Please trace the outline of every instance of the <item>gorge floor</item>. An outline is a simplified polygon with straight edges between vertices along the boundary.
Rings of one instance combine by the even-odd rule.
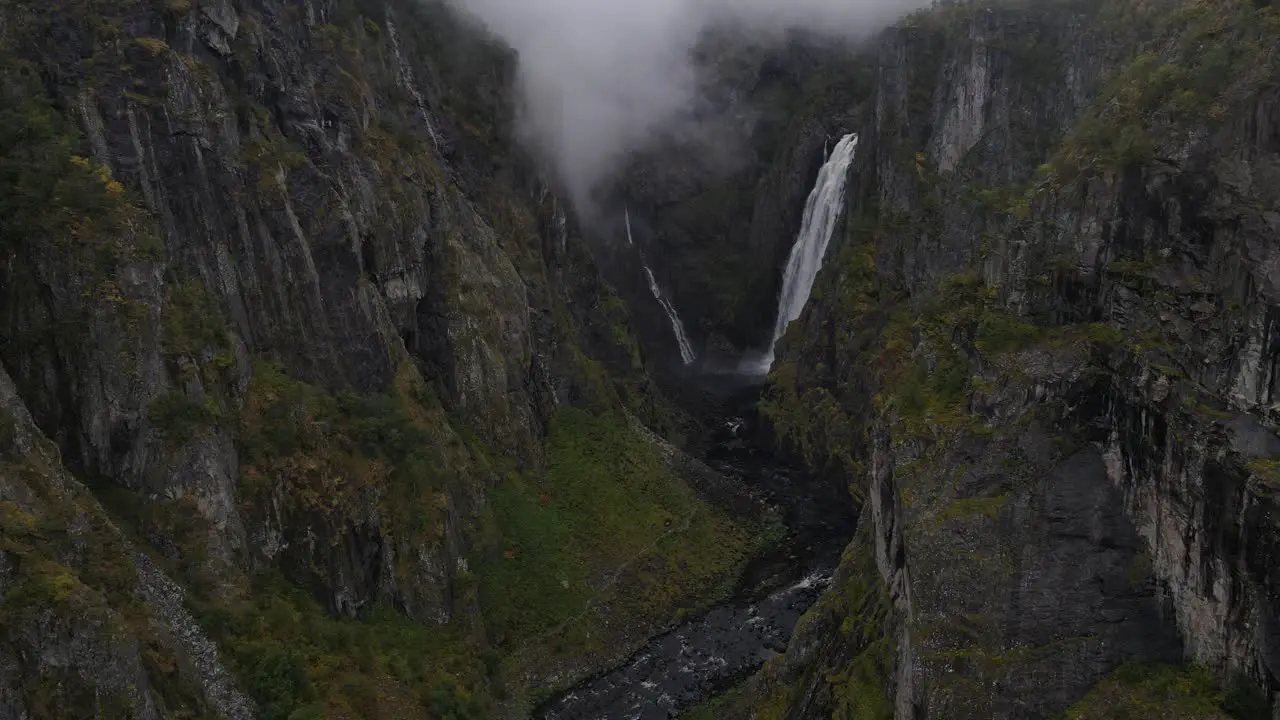
[[[758,493],[779,510],[785,524],[784,538],[751,561],[740,577],[731,600],[652,639],[622,665],[579,684],[540,706],[534,716],[548,720],[654,720],[679,716],[682,710],[738,683],[773,655],[784,651],[796,623],[826,587],[845,544],[852,535],[854,520],[852,504],[837,488],[795,468],[755,441],[753,410],[756,393],[750,388],[732,394],[723,409],[740,412],[720,418],[710,436],[704,459],[714,469]]]

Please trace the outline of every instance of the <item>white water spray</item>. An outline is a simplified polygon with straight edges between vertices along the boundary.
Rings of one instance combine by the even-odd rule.
[[[843,137],[835,147],[820,170],[804,210],[801,227],[785,268],[774,330],[768,349],[760,359],[748,362],[758,372],[767,373],[773,364],[776,345],[790,323],[799,317],[810,296],[815,279],[822,266],[823,260],[833,232],[844,206],[848,169],[853,160],[858,142],[858,134],[852,133]]]
[[[629,213],[629,208],[624,206],[624,217],[626,233],[626,237],[628,245],[634,247],[634,244]]]
[[[687,337],[682,323],[674,306],[662,293],[653,274],[646,263],[643,268],[648,280],[650,290],[654,297],[664,309],[670,321],[679,346],[682,361],[687,365],[695,360],[696,356]]]

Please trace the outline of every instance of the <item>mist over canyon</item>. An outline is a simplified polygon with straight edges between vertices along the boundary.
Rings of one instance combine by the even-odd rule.
[[[448,0],[515,50],[517,61],[524,136],[552,159],[579,211],[590,217],[598,210],[592,195],[602,181],[615,179],[628,155],[646,149],[661,137],[697,138],[712,145],[725,129],[707,125],[700,113],[707,78],[700,75],[693,53],[708,31],[725,29],[767,42],[782,43],[787,30],[803,30],[846,41],[864,40],[906,12],[926,4],[917,0],[659,0],[639,4],[620,0]]]

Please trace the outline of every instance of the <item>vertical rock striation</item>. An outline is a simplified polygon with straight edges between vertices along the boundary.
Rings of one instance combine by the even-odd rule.
[[[33,418],[52,469],[90,518],[112,517],[142,549],[125,548],[104,563],[143,568],[141,588],[102,590],[81,564],[92,541],[59,524],[61,500],[28,501],[21,479],[0,500],[18,505],[5,527],[4,586],[26,583],[78,603],[81,585],[107,595],[102,616],[56,612],[27,627],[5,615],[3,716],[87,716],[94,692],[120,717],[251,716],[204,630],[217,639],[264,718],[341,712],[344,705],[389,716],[498,711],[494,696],[518,708],[532,688],[502,688],[482,610],[477,567],[502,557],[507,532],[493,493],[529,487],[548,499],[547,432],[560,407],[637,417],[659,432],[672,433],[679,419],[651,385],[624,306],[601,279],[562,200],[512,141],[511,57],[437,4],[389,0],[172,0],[19,2],[0,6],[0,353],[8,402]],[[33,576],[24,537],[70,536],[49,577]],[[675,610],[663,605],[581,661],[603,662]],[[719,521],[694,495],[674,495],[691,512]],[[739,557],[729,554],[706,574],[726,572]],[[113,611],[132,623],[112,636]],[[325,642],[364,648],[330,654]],[[29,675],[50,677],[52,692]]]
[[[1160,3],[1151,7],[1104,2],[1042,5],[943,6],[914,17],[881,36],[875,91],[854,108],[869,131],[852,173],[844,240],[834,244],[809,308],[780,352],[765,409],[783,445],[849,481],[862,508],[862,532],[848,551],[845,586],[836,585],[784,657],[754,680],[755,717],[823,717],[849,709],[855,717],[1048,718],[1078,706],[1133,713],[1162,675],[1114,671],[1125,662],[1203,664],[1231,692],[1191,697],[1188,689],[1160,696],[1157,713],[1207,717],[1204,702],[1239,715],[1277,692],[1274,485],[1278,427],[1270,399],[1273,225],[1266,220],[1275,195],[1265,180],[1277,164],[1272,10],[1245,4]],[[871,603],[867,583],[881,587],[885,600]],[[814,648],[822,632],[842,639]]]

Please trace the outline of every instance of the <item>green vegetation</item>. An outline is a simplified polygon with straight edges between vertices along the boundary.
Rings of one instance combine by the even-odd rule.
[[[731,693],[709,707],[734,709],[715,717],[753,717],[762,720],[785,720],[794,709],[795,700],[804,700],[807,713],[818,710],[835,720],[890,720],[894,714],[894,689],[897,659],[897,616],[872,554],[870,531],[861,527],[853,544],[845,552],[836,580],[799,622],[794,633],[819,641],[801,677],[787,677],[780,661],[770,660],[745,688],[750,691],[740,695]],[[816,692],[804,692],[802,688],[816,686]]]
[[[978,325],[974,345],[984,355],[991,356],[1020,351],[1046,342],[1052,330],[1037,326],[1021,318],[1005,312],[989,312],[984,314]]]
[[[468,448],[454,432],[434,396],[412,368],[403,367],[390,394],[373,396],[335,395],[289,377],[277,366],[260,361],[256,366],[241,416],[238,442],[242,449],[242,500],[253,509],[271,493],[280,491],[294,509],[314,518],[319,525],[334,523],[333,528],[359,516],[364,497],[380,497],[379,508],[397,536],[418,537],[426,543],[442,536],[446,483],[467,473],[473,462]]]
[[[353,619],[332,617],[302,587],[269,570],[256,575],[245,592],[212,592],[219,579],[205,576],[201,552],[204,524],[193,508],[156,504],[127,499],[114,505],[136,508],[125,513],[145,537],[177,544],[180,576],[196,591],[189,598],[206,629],[215,637],[267,720],[338,717],[375,718],[423,716],[467,720],[492,717],[494,692],[500,692],[499,666],[464,629],[405,618],[384,604]],[[325,544],[359,519],[368,498],[377,496],[387,543],[403,540],[421,548],[437,543],[443,530],[444,482],[466,471],[472,461],[464,442],[452,433],[428,387],[407,367],[386,395],[336,395],[293,379],[275,364],[258,362],[236,430],[243,460],[242,497],[247,517],[255,518],[254,509],[270,507],[269,496],[295,521],[289,533],[313,533],[320,554],[329,552]],[[400,583],[409,583],[415,571],[407,557],[392,569]],[[177,398],[162,403],[170,414],[193,411]],[[312,559],[314,573],[325,563],[321,554]],[[465,598],[464,577],[456,590]]]
[[[192,399],[180,391],[170,390],[151,401],[148,407],[147,418],[171,447],[181,446],[195,437],[205,429],[217,425],[222,417],[221,409],[210,399],[198,400]]]
[[[1128,663],[1117,669],[1095,687],[1087,696],[1067,710],[1063,720],[1110,720],[1119,718],[1131,720],[1226,720],[1229,716],[1222,707],[1227,697],[1219,688],[1212,673],[1201,667],[1179,667]],[[1233,694],[1233,703],[1243,711],[1249,712],[1248,701]],[[1258,719],[1259,715],[1253,715],[1250,720]]]
[[[35,65],[15,58],[0,47],[0,253],[18,261],[7,263],[1,296],[17,302],[6,303],[7,333],[0,340],[0,355],[17,374],[47,361],[52,351],[69,358],[84,352],[98,353],[94,360],[115,367],[117,358],[123,371],[137,373],[134,339],[145,331],[148,307],[120,270],[155,258],[161,245],[154,223],[107,167],[91,159],[73,121],[56,108]],[[114,340],[86,349],[89,327]],[[56,297],[49,289],[50,282],[57,282]]]
[[[306,519],[307,531],[324,543],[358,518],[368,498],[376,496],[387,543],[408,537],[410,547],[441,543],[450,488],[489,476],[498,481],[486,491],[492,515],[487,545],[475,574],[463,573],[454,592],[463,600],[477,590],[489,638],[507,650],[559,654],[578,661],[583,653],[616,653],[614,643],[641,628],[657,626],[714,599],[726,581],[731,581],[753,546],[750,533],[696,498],[692,491],[670,476],[658,450],[620,415],[563,407],[550,424],[546,473],[520,472],[506,461],[495,462],[477,438],[454,430],[427,386],[407,367],[389,394],[369,396],[335,395],[288,377],[278,366],[258,362],[238,428],[243,461],[242,498],[247,507],[262,507],[266,497],[282,498],[289,515]],[[261,703],[281,712],[361,713],[374,706],[359,699],[373,688],[415,707],[447,706],[460,718],[489,717],[493,693],[516,667],[462,660],[480,655],[480,647],[467,645],[463,632],[400,620],[388,609],[357,620],[332,620],[303,592],[283,581],[259,579],[252,599],[205,608]],[[361,665],[334,656],[355,634],[365,638]],[[394,571],[401,582],[410,584],[415,569],[402,559]],[[400,622],[395,633],[378,630],[392,621]],[[398,665],[397,654],[408,656],[409,672]]]
[[[876,361],[885,383],[879,401],[885,408],[891,403],[906,437],[939,438],[953,430],[985,435],[990,431],[983,419],[971,413],[970,402],[974,392],[991,386],[992,379],[972,373],[985,366],[989,372],[1017,373],[1016,366],[1001,370],[993,362],[1001,356],[1037,348],[1090,347],[1104,351],[1123,346],[1136,351],[1144,338],[1129,338],[1127,346],[1119,331],[1105,322],[1058,326],[1040,326],[1008,312],[999,300],[995,288],[985,286],[972,271],[949,277],[910,304],[894,307],[882,332],[881,354]]]
[[[304,591],[276,576],[260,576],[250,594],[239,600],[222,603],[204,602],[197,606],[203,623],[217,638],[260,708],[263,720],[297,720],[336,717],[367,719],[422,716],[460,720],[478,720],[493,716],[490,684],[496,680],[497,666],[472,641],[447,628],[407,620],[389,608],[380,607],[358,620],[332,618]]]
[[[797,690],[793,685],[784,685],[774,689],[764,697],[760,699],[753,709],[753,717],[759,720],[785,720],[792,703],[796,698]]]
[[[968,273],[948,278],[935,292],[924,297],[916,307],[899,307],[894,310],[883,332],[882,356],[877,362],[884,372],[884,389],[880,401],[883,406],[891,404],[906,436],[935,437],[957,430],[983,431],[983,427],[969,412],[969,399],[973,391],[972,378],[967,350],[957,340],[965,328],[980,325],[991,295],[979,282],[976,274]]]
[[[1111,4],[1115,11],[1135,15],[1126,19],[1126,27],[1148,27],[1152,38],[1145,49],[1117,72],[1089,112],[1069,131],[1047,169],[1054,179],[1067,183],[1083,172],[1098,170],[1114,173],[1126,166],[1152,161],[1163,142],[1176,141],[1188,128],[1225,119],[1227,106],[1253,91],[1274,72],[1280,33],[1280,18],[1273,8],[1246,1],[1173,0],[1127,6],[1122,3]]]
[[[171,51],[167,43],[161,38],[143,36],[134,39],[135,41],[153,55],[163,55]]]
[[[839,301],[841,307],[851,318],[855,318],[875,308],[879,297],[878,278],[877,274],[874,218],[865,213],[849,219],[847,237],[854,241],[844,245],[841,249],[837,267],[839,271],[836,281],[840,290]]]
[[[992,638],[989,620],[984,616],[977,614],[967,614],[961,617],[954,628],[948,628],[958,640],[957,647],[933,651],[923,654],[928,660],[974,668],[989,676],[996,676],[1033,665],[1062,652],[1067,646],[1088,641],[1088,637],[1081,636],[1056,638],[1040,645],[1005,647],[986,645]]]
[[[99,227],[81,223],[110,221],[115,203],[113,195],[123,191],[89,161],[75,154],[77,149],[73,130],[39,88],[39,79],[33,66],[6,59],[3,68],[6,84],[3,88],[5,102],[0,107],[0,183],[7,191],[0,196],[0,247],[13,248],[37,235],[52,234],[63,236],[86,234],[95,235]]]
[[[241,499],[250,519],[275,502],[292,522],[287,532],[318,540],[309,561],[313,578],[293,577],[293,582],[332,582],[323,572],[325,554],[350,526],[358,524],[374,498],[384,542],[393,547],[437,548],[442,540],[449,485],[473,471],[479,461],[463,439],[454,432],[429,387],[406,365],[386,395],[333,394],[291,378],[278,366],[261,361],[256,364],[237,430],[242,459]],[[269,573],[255,577],[252,592],[217,601],[204,594],[199,607],[206,624],[228,651],[267,718],[354,717],[366,718],[416,716],[466,719],[491,717],[493,695],[499,684],[497,664],[483,660],[483,649],[461,629],[406,619],[385,605],[354,619],[331,618],[309,594],[283,578]],[[413,587],[416,558],[398,553],[392,572],[400,587]],[[468,592],[464,573],[454,591],[464,603]]]
[[[776,365],[771,375],[772,384],[768,393],[759,405],[759,410],[783,439],[795,449],[810,467],[820,470],[829,464],[851,470],[856,467],[856,461],[851,452],[854,424],[836,397],[824,387],[812,386],[802,390],[797,382],[797,367],[792,363],[784,361]]]
[[[289,140],[268,126],[262,135],[246,143],[241,150],[241,160],[257,177],[255,188],[260,197],[275,200],[283,198],[285,191],[276,174],[301,167],[307,163],[307,155]]]
[[[896,648],[893,624],[893,606],[875,563],[868,543],[858,543],[848,553],[853,553],[851,571],[843,587],[838,588],[838,597],[844,604],[843,618],[839,630],[848,645],[859,648],[842,670],[827,677],[834,700],[832,720],[889,720],[894,714],[892,696],[896,663]]]
[[[735,706],[749,699],[748,686],[743,684],[722,693],[716,696],[684,709],[679,716],[684,720],[724,720],[733,717],[732,713]]]
[[[67,362],[77,359],[91,321],[106,335],[131,340],[138,335],[147,308],[123,290],[118,271],[128,263],[153,258],[160,244],[151,219],[106,167],[90,158],[73,120],[56,107],[38,67],[9,54],[8,47],[0,48],[0,251],[7,259],[3,295],[9,333],[0,338],[0,353],[13,369],[38,365],[55,351]],[[0,410],[0,436],[34,433],[28,452],[11,445],[0,452],[0,472],[24,504],[0,503],[0,543],[14,570],[0,612],[0,642],[14,644],[19,656],[42,657],[45,649],[24,647],[28,630],[38,623],[49,636],[72,636],[98,658],[130,653],[137,647],[158,703],[179,712],[194,712],[200,705],[179,675],[176,658],[159,644],[151,621],[139,598],[130,550],[94,502],[64,474],[56,448],[32,428],[19,428],[15,418]],[[42,718],[126,715],[127,694],[91,685],[101,668],[67,666],[55,669],[40,662],[23,669],[19,690],[28,711]],[[5,9],[8,37],[24,36],[26,27],[50,22],[54,13]],[[94,16],[92,32],[110,33],[112,24]],[[63,302],[56,312],[44,302],[55,292]],[[138,646],[123,645],[120,637],[137,638]],[[51,30],[31,37],[54,37]]]
[[[751,691],[739,697],[731,693],[720,704],[737,710],[722,717],[753,717],[763,720],[783,720],[791,715],[795,701],[804,699],[808,713],[820,708],[835,720],[890,720],[893,716],[893,690],[897,659],[895,614],[891,600],[870,552],[870,534],[861,528],[858,537],[845,554],[836,581],[801,620],[795,632],[816,638],[819,632],[823,638],[802,677],[787,677],[778,661],[772,659],[746,687]],[[817,692],[807,693],[800,689],[816,684]]]
[[[936,520],[941,523],[952,519],[985,516],[994,521],[1003,509],[1008,497],[1004,494],[1000,496],[967,498],[954,500],[937,515]]]
[[[501,549],[480,568],[482,603],[491,634],[501,643],[513,646],[565,629],[574,640],[598,647],[606,638],[607,628],[591,628],[600,618],[585,612],[593,602],[606,602],[613,611],[612,623],[655,625],[673,620],[677,611],[711,601],[719,584],[732,578],[752,545],[747,532],[696,498],[691,490],[670,476],[659,453],[623,417],[563,407],[555,416],[550,427],[547,474],[542,478],[511,476],[493,492],[491,500],[501,532]]]
[[[1256,480],[1270,491],[1275,492],[1280,491],[1280,458],[1256,458],[1248,461],[1246,467]]]
[[[893,702],[888,693],[894,686],[893,674],[895,663],[893,637],[884,636],[871,643],[855,657],[845,671],[829,679],[836,692],[836,710],[832,717],[841,720],[860,720],[867,718],[874,720],[889,720],[894,717]]]
[[[1032,203],[1035,198],[1030,186],[1015,185],[1011,186],[981,188],[972,193],[974,200],[984,209],[993,213],[1009,216],[1018,221],[1025,221],[1030,219],[1032,212]]]
[[[89,288],[102,284],[101,298],[112,299],[105,285],[117,265],[133,254],[155,252],[157,239],[143,218],[143,212],[129,201],[123,185],[112,177],[108,168],[78,154],[81,150],[77,128],[54,108],[33,65],[10,58],[0,53],[0,76],[6,81],[0,87],[0,189],[0,247],[11,251],[49,241],[76,263],[77,269],[86,275]]]
[[[228,326],[215,300],[202,284],[196,281],[166,283],[163,308],[161,341],[164,354],[171,359],[182,359],[186,361],[184,371],[198,370],[205,382],[214,381],[217,372],[230,368],[235,362]]]
[[[25,454],[8,445],[0,453],[0,472],[22,503],[0,499],[0,551],[9,561],[4,602],[0,604],[0,643],[6,653],[34,659],[21,665],[10,681],[22,703],[35,717],[72,719],[107,714],[124,718],[130,705],[129,692],[96,685],[101,668],[82,664],[85,657],[108,658],[115,664],[141,660],[148,684],[157,701],[190,718],[201,703],[179,669],[176,657],[158,640],[154,623],[140,600],[136,574],[128,546],[89,496],[64,476],[55,446],[37,435]],[[73,654],[69,663],[56,666],[45,662],[47,648],[28,644],[50,635],[74,638],[81,651]],[[0,409],[0,424],[11,435],[39,432],[32,426],[19,427],[15,418]],[[138,644],[120,642],[123,637],[135,638]],[[33,639],[29,629],[43,628]]]
[[[144,415],[168,445],[187,443],[220,424],[234,433],[240,460],[239,509],[255,543],[264,529],[283,536],[275,565],[248,578],[208,572],[210,531],[194,498],[158,499],[107,485],[95,489],[140,542],[156,550],[190,591],[188,599],[268,719],[423,716],[460,719],[493,717],[505,669],[477,638],[492,635],[509,649],[544,644],[570,657],[583,647],[617,653],[616,640],[671,621],[715,599],[753,548],[752,529],[718,513],[670,474],[663,457],[624,417],[617,398],[635,410],[650,392],[639,380],[623,388],[615,365],[643,380],[642,362],[621,301],[606,292],[584,318],[555,317],[574,362],[594,413],[564,407],[553,421],[545,473],[540,458],[519,470],[466,430],[466,418],[448,415],[428,384],[407,363],[389,387],[363,396],[299,379],[277,364],[257,357],[247,388],[232,386],[238,358],[223,308],[182,257],[173,257],[160,309],[148,298],[142,308],[158,327],[159,337],[135,326],[119,338],[156,340],[176,388],[148,402]],[[125,262],[149,258],[159,247],[155,224],[107,169],[91,159],[68,114],[55,108],[35,67],[0,57],[0,251],[28,258],[66,260],[88,307],[129,303],[114,279]],[[73,518],[31,512],[0,503],[1,544],[24,559],[0,621],[17,628],[21,613],[56,607],[125,618],[114,628],[143,639],[162,693],[180,673],[178,661],[152,649],[125,550],[95,516],[89,544],[57,554],[38,545],[74,526]],[[378,213],[393,233],[426,201],[446,219],[455,208],[432,197],[449,179],[422,134],[383,110],[384,87],[372,103],[367,55],[383,68],[389,55],[385,18],[349,17],[357,3],[340,0],[328,26],[315,28],[314,44],[339,58],[321,85],[340,97],[329,109],[372,112],[353,141],[377,169]],[[66,77],[91,92],[98,63],[115,77],[135,75],[129,63],[169,64],[208,80],[161,39],[126,37],[119,9],[134,4],[84,0],[85,13],[19,13],[25,16],[60,15],[93,26],[82,53],[97,52],[90,65],[74,59]],[[305,167],[311,161],[259,102],[237,96],[242,172],[264,210],[281,197],[276,173]],[[330,562],[350,533],[373,525],[388,554],[375,605],[356,618],[333,618],[317,600],[337,583]],[[443,628],[428,620],[407,620],[394,608],[422,582],[423,553],[444,547],[446,515],[463,516],[454,527],[486,580],[454,566],[444,601],[459,619]],[[513,192],[505,208],[486,207],[500,239],[523,273],[545,273],[538,229],[527,199]],[[463,130],[496,147],[503,121],[480,89],[444,81],[451,109],[472,102],[470,118],[454,113]],[[153,112],[162,96],[148,71],[124,94],[140,113]],[[572,344],[594,331],[618,354],[605,365]],[[315,214],[300,219],[308,236],[336,218],[336,203],[322,199]],[[82,718],[95,712],[57,699],[32,706],[42,718],[65,706]],[[23,27],[38,39],[59,34],[37,17]],[[189,0],[158,0],[173,15],[191,12]],[[35,291],[35,277],[14,280],[10,293]],[[243,62],[250,32],[241,32],[232,62]],[[401,16],[397,27],[407,46],[415,31]],[[483,589],[484,621],[469,612]],[[73,683],[50,672],[44,683],[72,688]],[[167,710],[199,706],[185,701],[165,702]],[[0,441],[14,433],[10,423],[0,422]],[[399,87],[391,71],[380,80]],[[102,695],[98,712],[115,701]]]

